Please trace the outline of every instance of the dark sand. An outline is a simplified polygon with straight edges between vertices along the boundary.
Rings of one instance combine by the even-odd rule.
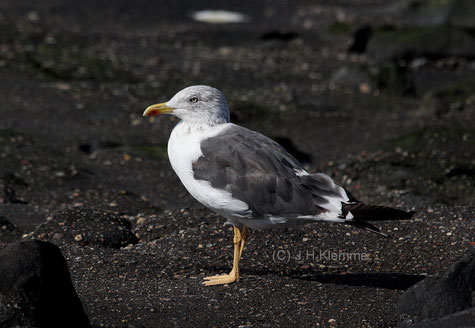
[[[437,88],[474,75],[475,61],[463,54],[401,59],[385,65],[364,54],[351,54],[347,51],[353,42],[352,32],[364,24],[398,26],[397,17],[386,22],[382,14],[390,1],[324,1],[312,2],[232,1],[225,5],[218,1],[183,1],[169,4],[144,1],[116,1],[114,7],[106,1],[15,1],[0,3],[0,214],[18,229],[0,233],[0,246],[22,238],[37,238],[58,244],[67,259],[75,287],[94,327],[192,327],[287,327],[291,326],[394,327],[398,321],[396,304],[403,291],[428,275],[438,275],[474,246],[474,101],[447,96]],[[329,174],[362,201],[418,211],[417,217],[409,221],[377,224],[394,238],[389,239],[345,226],[316,224],[299,229],[264,232],[252,231],[242,262],[240,282],[228,286],[206,287],[200,285],[204,276],[229,271],[231,264],[232,229],[221,219],[192,200],[167,163],[166,142],[176,119],[170,117],[142,118],[142,111],[150,104],[165,101],[182,88],[194,84],[207,84],[221,89],[228,98],[233,121],[275,138],[304,162],[310,171]],[[128,220],[139,242],[120,248],[105,247],[104,239],[116,225],[107,226],[108,215],[91,222],[89,227],[74,223],[71,212],[58,213],[73,208],[80,213],[95,209],[102,213],[114,213]],[[188,16],[194,9],[223,8],[249,14],[251,23],[215,25],[193,22]],[[366,259],[337,260],[325,258],[330,253],[365,253]],[[135,240],[126,235],[123,246]],[[92,230],[97,236],[87,240]]]

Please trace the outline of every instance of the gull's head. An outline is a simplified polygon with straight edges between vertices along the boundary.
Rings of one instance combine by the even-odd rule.
[[[150,116],[160,114],[170,114],[176,116],[188,124],[209,125],[223,124],[229,122],[229,109],[224,95],[217,89],[208,86],[200,85],[188,87],[178,92],[173,98],[166,102],[149,106],[143,113],[144,116]]]

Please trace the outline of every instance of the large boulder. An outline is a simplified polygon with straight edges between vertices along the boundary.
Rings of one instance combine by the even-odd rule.
[[[458,327],[468,328],[471,327],[475,327],[475,307],[472,307],[466,310],[457,312],[443,317],[430,320],[426,320],[422,321],[410,326],[412,328],[435,328]]]
[[[473,306],[472,301],[472,293],[475,287],[475,248],[454,264],[439,278],[428,277],[405,291],[400,300],[398,305],[398,309],[407,322],[411,323],[422,319],[433,320],[428,322],[455,320],[467,317],[466,313],[473,313],[473,311],[467,309]],[[451,315],[457,312],[466,310],[458,315]],[[475,318],[472,317],[472,323],[475,327]],[[446,318],[441,317],[451,316]]]
[[[381,29],[375,31],[373,36],[369,41],[367,48],[368,54],[374,58],[377,62],[397,61],[401,59],[410,60],[420,57],[438,58],[455,56],[471,58],[475,57],[475,38],[465,31],[453,28],[443,27],[423,27],[421,28],[411,27],[406,28],[385,30]]]
[[[59,248],[51,243],[33,240],[14,243],[0,251],[0,327],[7,327],[91,327],[88,318],[84,311],[80,300],[73,286],[67,264]]]

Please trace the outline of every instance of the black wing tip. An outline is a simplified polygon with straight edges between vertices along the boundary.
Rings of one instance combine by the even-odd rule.
[[[361,220],[350,220],[345,222],[346,224],[351,225],[364,230],[377,234],[386,238],[392,238],[392,236],[388,234],[381,232],[379,228],[365,221]]]
[[[387,206],[366,204],[362,203],[347,203],[343,205],[343,209],[347,212],[351,212],[352,215],[357,219],[365,221],[371,221],[394,220],[407,220],[412,218],[416,215],[416,211],[406,211],[402,209]]]
[[[358,217],[354,217],[356,218],[352,220],[349,220],[345,223],[356,227],[376,234],[389,239],[393,239],[393,236],[389,234],[383,232],[377,227],[364,220],[358,219]],[[414,211],[408,211],[408,212],[401,210],[397,210],[405,214],[397,218],[397,220],[402,220],[411,219],[415,215],[418,213]]]
[[[398,220],[408,220],[413,218],[417,213],[418,212],[413,211],[406,211],[398,209],[395,210],[399,210],[401,214],[400,215],[397,219]]]
[[[415,211],[409,211],[405,213],[408,213],[408,219],[412,218],[418,213]]]

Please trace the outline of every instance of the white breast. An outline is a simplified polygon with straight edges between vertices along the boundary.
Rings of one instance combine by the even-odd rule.
[[[200,146],[201,141],[219,134],[227,129],[232,124],[223,124],[212,127],[204,127],[191,126],[182,122],[174,128],[169,139],[168,146],[168,154],[171,165],[185,187],[195,199],[204,205],[214,210],[228,218],[232,216],[247,216],[250,212],[247,204],[237,199],[233,198],[231,194],[224,190],[213,188],[208,181],[194,179],[194,175],[192,169],[192,165],[199,157],[203,156]]]

